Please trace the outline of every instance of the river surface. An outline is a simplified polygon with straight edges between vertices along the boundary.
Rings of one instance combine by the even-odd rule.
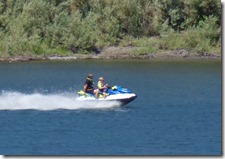
[[[168,61],[164,62],[160,61],[130,60],[78,60],[80,61],[46,62],[6,63],[0,63],[0,125],[1,129],[0,134],[0,154],[5,155],[193,155],[222,155],[222,110],[221,99],[222,101],[221,65],[220,61]],[[76,92],[83,88],[84,81],[88,73],[93,73],[95,85],[99,76],[105,77],[105,82],[111,85],[120,85],[129,89],[138,95],[136,99],[128,105],[120,107],[115,103],[83,103],[76,101],[77,96]]]

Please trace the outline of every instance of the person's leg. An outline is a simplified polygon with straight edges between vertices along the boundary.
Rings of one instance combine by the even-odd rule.
[[[103,96],[105,99],[107,95],[106,92],[103,92]]]
[[[93,92],[93,93],[95,96],[95,98],[98,98],[99,90],[97,89],[96,88]]]
[[[107,89],[105,89],[104,88],[103,93],[104,98],[106,98],[107,94]]]

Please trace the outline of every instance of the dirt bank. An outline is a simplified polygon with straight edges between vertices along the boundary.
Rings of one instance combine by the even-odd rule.
[[[172,60],[174,59],[179,60],[183,60],[188,59],[186,60],[199,59],[216,59],[220,60],[221,59],[221,55],[206,52],[201,54],[194,53],[190,53],[189,51],[183,49],[181,50],[164,51],[157,53],[148,53],[138,54],[133,51],[137,48],[135,47],[108,47],[103,49],[97,54],[74,54],[71,56],[60,56],[56,55],[50,56],[20,56],[4,58],[0,58],[0,62],[18,62],[34,61],[53,60],[67,60],[88,59],[136,59],[163,60]]]

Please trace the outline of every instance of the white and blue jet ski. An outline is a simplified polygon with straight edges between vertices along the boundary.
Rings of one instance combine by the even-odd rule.
[[[79,97],[78,96],[77,100],[86,101],[117,101],[121,103],[121,105],[125,105],[129,103],[135,99],[138,96],[126,88],[124,88],[120,86],[113,86],[107,90],[107,96],[104,98],[102,94],[99,94],[99,98],[95,98],[92,94],[88,93],[85,94],[81,89],[78,93]]]

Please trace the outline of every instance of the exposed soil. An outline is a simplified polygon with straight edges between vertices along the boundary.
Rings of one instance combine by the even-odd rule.
[[[157,53],[135,54],[134,51],[137,48],[132,46],[124,47],[117,47],[111,46],[113,47],[108,47],[104,48],[97,54],[75,54],[72,56],[68,56],[64,57],[60,56],[35,56],[37,57],[29,56],[19,56],[7,58],[0,58],[0,62],[20,62],[46,60],[65,60],[86,59],[147,59],[152,60],[156,59],[161,60],[172,60],[174,59],[179,60],[183,60],[188,59],[186,60],[197,59],[221,59],[221,55],[206,52],[201,54],[197,54],[191,53],[184,49],[180,50],[165,51],[160,53]]]

